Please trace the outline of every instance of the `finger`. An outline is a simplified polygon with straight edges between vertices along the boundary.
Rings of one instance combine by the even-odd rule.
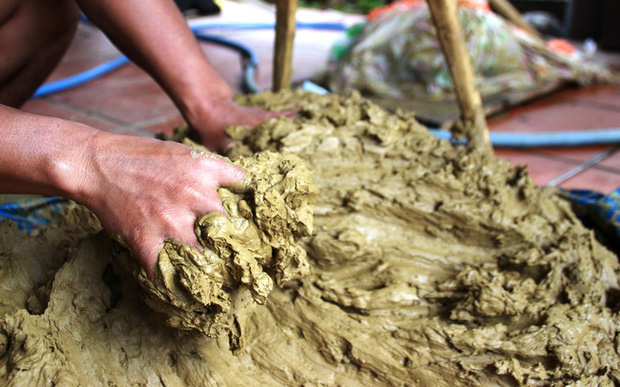
[[[188,210],[183,217],[179,217],[178,222],[175,223],[172,228],[167,231],[165,239],[178,241],[196,249],[202,252],[202,247],[199,243],[195,233],[195,224],[197,216],[198,215]]]
[[[150,279],[154,280],[154,267],[157,261],[159,253],[163,246],[163,239],[161,236],[157,236],[153,234],[148,234],[145,232],[137,231],[134,235],[127,238],[127,242],[130,248],[137,257]]]
[[[221,199],[217,193],[213,191],[213,194],[207,196],[205,203],[204,212],[203,210],[202,214],[209,212],[219,212],[225,215],[227,215],[227,213],[222,203]]]
[[[227,138],[224,142],[222,148],[221,147],[221,152],[224,154],[226,154],[226,150],[227,151],[235,145],[236,143],[235,141],[229,138]]]
[[[237,182],[242,181],[247,172],[246,170],[233,164],[230,162],[226,161],[223,166],[219,171],[218,177],[218,181],[219,185],[230,185]]]
[[[206,175],[211,175],[214,179],[217,186],[222,185],[229,185],[242,180],[246,172],[244,169],[233,164],[225,158],[220,157],[218,158],[201,158],[201,160],[203,171],[202,173]]]
[[[284,111],[277,112],[282,116],[286,117],[290,119],[295,119],[297,116],[299,112],[297,109],[293,109]]]
[[[128,243],[130,247],[142,265],[150,279],[154,279],[154,270],[158,260],[159,254],[166,240],[172,240],[183,243],[202,252],[203,250],[195,234],[194,229],[196,215],[190,211],[186,211],[183,215],[178,214],[174,222],[153,233],[143,232],[139,232],[130,237]],[[220,203],[218,208],[222,208]],[[160,222],[161,225],[166,222]]]

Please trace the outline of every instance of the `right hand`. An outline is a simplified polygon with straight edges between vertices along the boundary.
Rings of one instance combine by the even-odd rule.
[[[194,230],[196,216],[213,211],[225,213],[216,190],[218,186],[231,184],[242,179],[245,171],[213,153],[197,156],[190,146],[147,138],[115,135],[100,132],[96,135],[84,154],[83,175],[77,184],[78,190],[75,200],[89,207],[97,216],[109,232],[120,234],[144,267],[149,277],[153,278],[153,268],[165,239],[171,238],[200,249]]]

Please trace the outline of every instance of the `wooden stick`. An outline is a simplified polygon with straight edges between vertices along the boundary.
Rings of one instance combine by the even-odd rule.
[[[290,87],[290,82],[292,71],[292,57],[296,23],[296,13],[298,0],[276,0],[276,21],[273,72],[273,91],[276,92]]]
[[[507,20],[517,26],[527,31],[534,36],[540,37],[539,32],[529,23],[522,17],[520,13],[509,1],[505,0],[489,0],[489,4],[496,12],[502,16]]]
[[[464,35],[458,17],[457,0],[427,0],[441,46],[454,82],[456,96],[461,112],[461,121],[451,130],[456,134],[466,134],[469,146],[476,149],[492,152],[481,96],[476,87],[475,76],[471,59],[467,50]]]

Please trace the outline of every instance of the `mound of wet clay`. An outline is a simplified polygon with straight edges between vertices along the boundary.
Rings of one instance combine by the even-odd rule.
[[[501,159],[435,138],[410,115],[388,113],[354,93],[347,96],[321,96],[300,91],[240,98],[241,103],[275,109],[300,108],[297,119],[275,118],[250,129],[233,126],[228,133],[238,142],[227,155],[248,170],[262,157],[286,160],[292,153],[302,160],[318,190],[312,221],[310,207],[296,207],[298,191],[313,195],[310,183],[287,178],[287,168],[272,166],[256,171],[254,188],[264,183],[264,199],[256,200],[251,182],[219,191],[230,219],[208,214],[196,221],[203,253],[170,241],[161,253],[154,283],[135,270],[124,270],[128,265],[106,233],[99,233],[84,208],[67,212],[65,221],[35,236],[20,235],[13,223],[0,224],[0,380],[7,385],[83,384],[88,385],[343,385],[347,386],[406,385],[609,385],[620,382],[619,364],[618,257],[603,247],[580,223],[554,189],[535,187],[524,167],[514,167]],[[296,186],[280,192],[279,184]]]

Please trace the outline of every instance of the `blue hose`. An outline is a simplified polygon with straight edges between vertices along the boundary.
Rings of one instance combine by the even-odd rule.
[[[204,34],[198,30],[192,30],[197,39],[206,41],[233,49],[239,52],[242,58],[243,80],[242,84],[244,88],[244,92],[250,93],[252,94],[259,93],[261,90],[256,83],[255,78],[255,70],[258,65],[258,58],[254,52],[245,46],[231,40],[222,37]]]
[[[117,69],[130,62],[128,58],[124,56],[120,56],[116,58],[85,71],[59,80],[46,83],[37,90],[33,96],[33,98],[39,98],[75,87],[91,81],[109,73]]]
[[[190,28],[193,32],[210,29],[222,29],[245,30],[267,29],[271,29],[275,28],[275,23],[222,23],[202,22],[200,23],[196,23],[190,24]],[[295,24],[297,29],[316,29],[336,31],[343,31],[350,27],[341,23],[313,23],[299,22]]]
[[[492,145],[496,147],[517,148],[550,147],[584,146],[595,145],[620,143],[620,128],[615,128],[611,129],[603,129],[579,131],[555,132],[517,133],[495,132],[490,132],[489,134]],[[452,140],[452,136],[449,131],[437,129],[428,129],[431,133],[442,139]],[[465,141],[461,141],[453,140],[454,143],[465,143]]]
[[[523,133],[510,133],[490,132],[490,138],[493,146],[514,148],[549,147],[605,144],[620,143],[620,128],[571,132]],[[244,88],[251,93],[259,92],[260,88],[256,85],[254,76],[258,61],[256,54],[249,48],[241,44],[222,37],[205,34],[201,31],[205,30],[226,29],[242,30],[259,29],[271,29],[275,28],[275,23],[195,23],[189,27],[197,38],[227,47],[238,51],[242,57]],[[66,78],[44,84],[34,93],[34,99],[78,86],[107,74],[130,62],[125,56],[120,56],[88,70]],[[297,28],[304,29],[317,29],[337,31],[342,31],[348,29],[346,25],[339,23],[296,23]],[[442,139],[451,139],[451,133],[445,130],[429,129],[431,133]],[[455,140],[454,143],[464,143]]]

